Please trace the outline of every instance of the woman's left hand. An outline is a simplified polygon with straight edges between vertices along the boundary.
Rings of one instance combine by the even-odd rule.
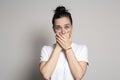
[[[71,47],[72,40],[71,35],[72,34],[67,33],[64,35],[60,33],[57,33],[56,38],[56,40],[62,48],[64,50],[65,50]]]

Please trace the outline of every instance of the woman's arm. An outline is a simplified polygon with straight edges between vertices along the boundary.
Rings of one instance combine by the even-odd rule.
[[[52,54],[49,60],[48,61],[44,61],[40,63],[40,71],[43,76],[45,80],[49,80],[49,79],[51,76],[56,66],[58,59],[60,53],[62,49],[61,48],[57,43],[56,46],[52,53]]]
[[[74,75],[75,80],[81,80],[85,73],[87,68],[87,62],[84,62],[80,61],[82,62],[77,61],[77,60],[72,49],[67,50],[65,51],[66,57],[68,61],[69,67],[70,65],[70,70],[71,70],[73,77]]]
[[[71,35],[68,37],[64,35],[60,34],[57,34],[57,41],[65,52],[66,57],[68,61],[69,66],[73,76],[75,79],[76,80],[81,80],[85,73],[87,68],[87,63],[85,62],[79,62],[76,58],[73,51],[71,47],[72,39],[71,40]],[[70,47],[71,49],[69,49]]]

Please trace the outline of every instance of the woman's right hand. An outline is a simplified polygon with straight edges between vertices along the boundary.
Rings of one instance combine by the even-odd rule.
[[[57,41],[57,34],[58,34],[57,32],[55,38],[56,36],[56,44],[55,49],[56,49],[61,52],[62,51],[62,47],[60,45]]]

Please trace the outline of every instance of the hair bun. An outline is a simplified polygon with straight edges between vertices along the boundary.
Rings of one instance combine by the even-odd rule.
[[[58,6],[55,11],[55,13],[62,12],[68,12],[68,10],[65,10],[67,9],[63,6]]]

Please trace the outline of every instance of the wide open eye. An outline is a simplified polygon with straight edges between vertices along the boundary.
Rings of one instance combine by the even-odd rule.
[[[65,26],[65,28],[67,31],[70,27],[71,26]]]
[[[55,29],[58,30],[60,29],[60,26],[55,26]]]

